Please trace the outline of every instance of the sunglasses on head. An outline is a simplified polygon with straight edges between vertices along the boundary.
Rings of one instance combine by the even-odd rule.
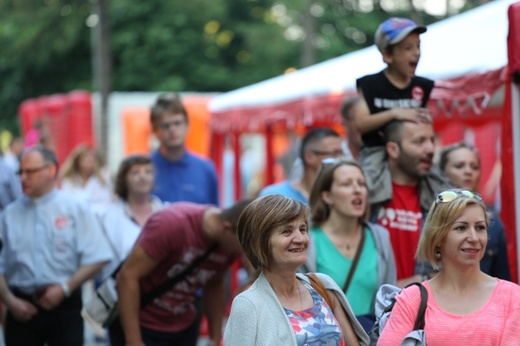
[[[447,190],[442,192],[438,194],[435,200],[435,205],[439,204],[440,203],[447,203],[457,199],[460,197],[466,197],[474,199],[480,201],[482,200],[482,197],[477,193],[469,190],[463,189],[450,189],[452,190]]]

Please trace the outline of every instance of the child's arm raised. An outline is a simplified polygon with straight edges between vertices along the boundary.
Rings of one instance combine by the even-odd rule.
[[[417,122],[426,122],[431,123],[432,119],[427,108],[393,108],[375,114],[371,114],[361,89],[358,89],[359,100],[355,106],[355,123],[358,129],[362,133],[367,133],[378,129],[384,126],[393,120],[397,120]]]

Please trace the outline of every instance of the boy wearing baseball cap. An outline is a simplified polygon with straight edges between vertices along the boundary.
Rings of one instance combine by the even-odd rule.
[[[386,125],[395,120],[418,122],[431,122],[431,117],[426,107],[434,84],[432,80],[414,75],[420,58],[420,34],[426,32],[426,27],[418,25],[409,19],[393,17],[380,24],[375,35],[375,43],[387,67],[378,73],[362,77],[357,80],[357,88],[360,99],[356,106],[355,112],[355,122],[361,133],[364,146],[360,153],[359,160],[365,172],[368,191],[368,202],[372,204],[380,202],[388,197],[388,185],[391,181],[389,172],[385,164],[386,155],[383,135]]]
[[[356,116],[356,124],[362,133],[364,145],[368,147],[380,146],[384,145],[382,134],[385,125],[393,120],[418,121],[425,121],[432,122],[426,105],[434,85],[434,81],[414,75],[420,58],[420,34],[426,32],[426,27],[418,25],[409,19],[393,17],[382,23],[378,28],[375,35],[375,43],[382,55],[383,60],[388,66],[379,73],[362,77],[357,80],[357,88],[361,99],[358,105]]]

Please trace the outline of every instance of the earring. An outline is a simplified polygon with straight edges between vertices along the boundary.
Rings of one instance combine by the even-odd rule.
[[[441,254],[440,250],[437,250],[435,254],[435,256],[438,262],[441,258]]]

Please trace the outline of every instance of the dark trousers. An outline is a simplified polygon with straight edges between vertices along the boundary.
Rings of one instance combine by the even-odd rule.
[[[374,314],[368,314],[364,315],[357,315],[356,317],[359,322],[367,333],[371,330],[375,323],[375,320],[376,318]]]
[[[156,331],[141,327],[140,329],[143,343],[147,346],[195,346],[197,343],[199,328],[197,321],[194,321],[187,329],[177,332],[166,332]],[[119,318],[110,325],[109,330],[110,346],[125,346],[126,344],[123,330]]]
[[[66,298],[58,307],[51,311],[48,311],[38,308],[38,313],[29,322],[21,322],[15,319],[10,312],[7,313],[5,331],[5,337],[6,345],[13,346],[52,346],[82,346],[84,337],[83,330],[83,320],[80,314],[82,306],[81,292],[77,291],[70,298]],[[32,302],[30,296],[16,295],[22,298]]]

